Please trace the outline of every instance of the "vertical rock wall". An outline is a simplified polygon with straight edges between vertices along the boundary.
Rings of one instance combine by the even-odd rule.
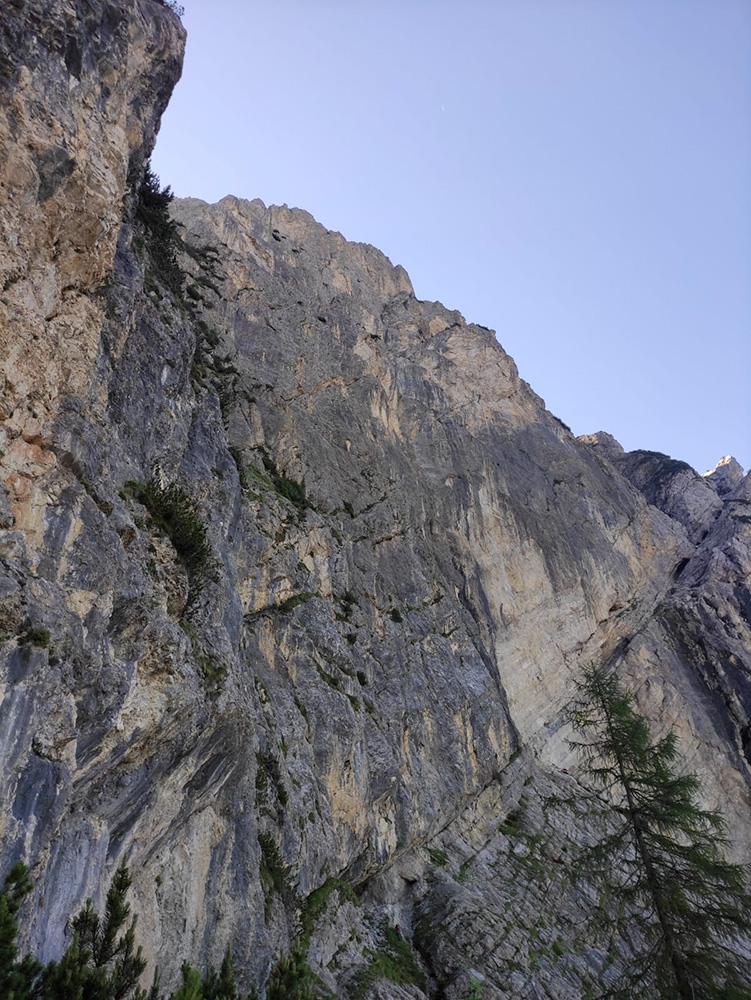
[[[566,738],[566,708],[579,667],[592,661],[619,664],[658,727],[679,724],[688,764],[701,773],[708,798],[729,811],[737,856],[748,856],[748,525],[743,514],[746,480],[721,498],[705,483],[702,504],[669,506],[679,489],[649,490],[595,443],[577,441],[524,382],[492,333],[440,305],[416,301],[407,274],[372,247],[348,243],[301,212],[228,197],[213,207],[191,199],[173,204],[186,245],[182,293],[168,287],[133,216],[135,191],[180,64],[184,35],[175,15],[156,1],[61,3],[6,4],[0,60],[0,251],[3,394],[0,433],[0,874],[23,857],[41,887],[24,939],[44,960],[61,954],[66,919],[89,894],[99,903],[114,865],[128,854],[141,940],[170,983],[183,959],[218,962],[230,941],[244,982],[262,982],[274,957],[302,938],[315,971],[335,995],[463,996],[471,967],[485,978],[486,997],[577,997],[604,957],[588,934],[582,895],[545,885],[540,871],[565,862],[566,843],[588,835],[582,815],[550,811],[553,798],[581,794]],[[390,946],[383,926],[397,924],[417,951],[422,974],[408,987],[377,984],[370,953]]]

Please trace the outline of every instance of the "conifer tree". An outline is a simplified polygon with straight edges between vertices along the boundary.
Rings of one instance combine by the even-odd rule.
[[[281,956],[271,972],[266,992],[266,1000],[313,1000],[313,991],[312,976],[303,950],[296,946],[290,954]]]
[[[27,956],[19,963],[17,959],[17,923],[16,914],[23,900],[32,891],[32,884],[27,867],[19,861],[11,870],[5,880],[3,888],[0,892],[0,996],[6,1000],[28,1000],[32,995],[32,987],[41,967],[33,957]]]
[[[585,855],[588,874],[601,877],[617,932],[629,931],[625,921],[636,922],[638,934],[629,934],[635,950],[622,977],[603,996],[655,1000],[751,1000],[751,983],[739,957],[739,940],[747,938],[751,927],[751,904],[744,867],[726,862],[722,850],[727,846],[721,814],[703,809],[696,803],[700,785],[696,775],[681,775],[676,771],[677,741],[674,731],[654,742],[646,720],[635,711],[633,700],[613,675],[593,666],[585,672],[571,717],[574,728],[584,739],[572,743],[583,756],[591,779],[605,792],[615,823]]]
[[[151,259],[161,279],[171,290],[179,295],[182,292],[184,277],[179,265],[177,255],[182,242],[180,238],[177,224],[170,216],[169,207],[174,197],[170,187],[162,188],[158,176],[153,172],[149,160],[145,167],[143,179],[139,189],[135,217],[144,235]]]
[[[73,939],[60,961],[49,963],[42,975],[40,996],[45,1000],[145,1000],[147,995],[139,988],[138,982],[146,966],[140,947],[135,946],[136,916],[124,930],[130,911],[126,896],[132,882],[127,864],[123,861],[116,872],[107,895],[103,921],[97,914],[90,899],[72,922]]]
[[[234,971],[234,966],[231,946],[228,945],[218,974],[213,967],[209,967],[204,976],[202,1000],[237,1000],[238,994]]]
[[[170,1000],[203,1000],[202,979],[199,971],[186,962],[184,962],[181,968],[182,980],[181,984],[172,996]]]

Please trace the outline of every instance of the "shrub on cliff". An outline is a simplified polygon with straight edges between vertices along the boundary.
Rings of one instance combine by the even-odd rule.
[[[176,222],[170,216],[169,208],[174,196],[169,186],[162,188],[158,177],[152,170],[149,161],[145,168],[144,175],[139,189],[135,217],[135,221],[142,235],[147,253],[159,280],[176,295],[182,295],[184,283],[184,274],[178,263],[178,252],[182,245]]]
[[[132,493],[148,510],[155,525],[168,536],[187,571],[190,585],[189,604],[196,600],[206,582],[216,576],[216,561],[209,543],[205,526],[199,518],[195,501],[178,485],[173,483],[163,487],[153,476],[145,485],[132,481],[126,484]]]

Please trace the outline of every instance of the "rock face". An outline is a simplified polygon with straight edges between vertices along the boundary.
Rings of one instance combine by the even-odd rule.
[[[3,205],[3,396],[0,509],[0,872],[22,857],[45,888],[25,940],[44,960],[61,954],[66,917],[90,894],[99,903],[114,865],[127,853],[144,948],[172,982],[183,959],[217,964],[230,941],[243,982],[263,982],[274,956],[304,938],[311,966],[334,995],[462,997],[478,977],[487,997],[578,997],[604,961],[580,896],[550,875],[587,823],[548,803],[580,792],[564,720],[578,669],[591,661],[617,664],[659,730],[675,724],[709,801],[725,810],[739,859],[751,852],[749,753],[751,638],[749,479],[725,493],[681,463],[624,455],[615,442],[578,441],[545,409],[491,333],[439,304],[416,301],[407,274],[370,246],[348,243],[303,212],[230,197],[213,206],[189,199],[172,205],[185,242],[185,289],[170,289],[133,220],[137,186],[180,63],[184,35],[175,15],[154,0],[67,3],[11,3],[2,58]],[[378,981],[374,952],[393,950],[396,924],[417,955],[402,985]]]
[[[743,477],[743,469],[733,456],[724,456],[714,469],[703,474],[704,478],[710,481],[720,496],[725,496],[733,492],[740,484]]]
[[[0,362],[5,380],[0,388],[0,447],[4,453],[4,477],[16,505],[17,527],[41,545],[47,505],[46,478],[64,458],[64,447],[51,430],[58,411],[71,398],[84,398],[93,406],[100,388],[95,385],[105,302],[99,291],[110,278],[125,207],[138,184],[163,111],[181,71],[184,32],[176,16],[152,0],[130,2],[50,3],[40,0],[11,0],[3,5],[0,62],[0,314]]]

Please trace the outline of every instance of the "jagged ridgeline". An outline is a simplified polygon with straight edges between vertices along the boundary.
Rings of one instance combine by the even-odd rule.
[[[587,758],[573,749],[572,705],[585,669],[618,679],[653,746],[675,750],[668,764],[700,815],[723,815],[727,839],[719,857],[694,853],[701,863],[738,864],[740,894],[750,853],[751,482],[730,458],[708,477],[653,451],[626,454],[606,433],[577,440],[528,387],[492,333],[437,303],[418,302],[406,273],[369,245],[349,243],[302,212],[228,196],[216,205],[174,197],[147,165],[161,115],[181,70],[185,34],[173,5],[150,0],[11,0],[0,11],[0,366],[0,885],[0,984],[17,999],[68,972],[105,996],[135,997],[138,989],[168,998],[283,997],[580,1000],[581,996],[748,997],[749,944],[737,927],[720,941],[727,961],[709,985],[670,979],[671,960],[623,994],[624,973],[643,968],[658,937],[646,895],[619,905],[586,858],[618,832],[622,801],[598,785]],[[621,887],[634,855],[625,850],[612,883]],[[690,903],[714,934],[703,896]]]

